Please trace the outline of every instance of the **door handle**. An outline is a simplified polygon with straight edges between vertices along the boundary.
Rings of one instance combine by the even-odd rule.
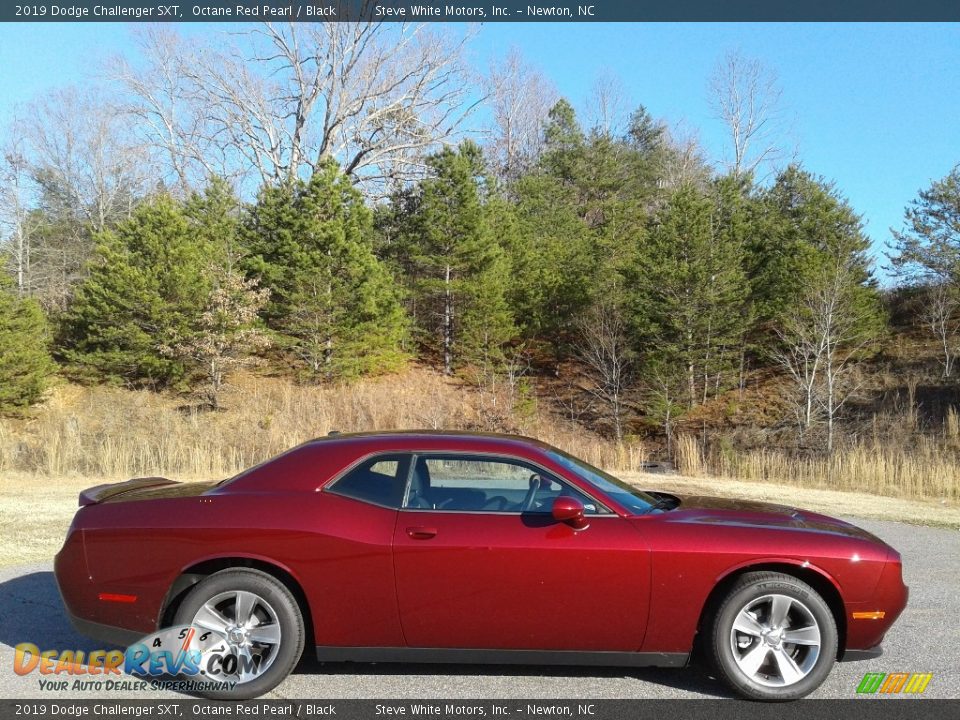
[[[424,540],[434,538],[437,534],[437,529],[429,527],[416,526],[414,527],[408,527],[406,530],[407,534],[413,539]]]

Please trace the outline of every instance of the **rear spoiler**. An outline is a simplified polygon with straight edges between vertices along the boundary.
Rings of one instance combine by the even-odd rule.
[[[86,489],[79,493],[79,507],[96,504],[134,490],[180,484],[176,481],[158,477],[149,477],[147,478],[136,478],[124,482],[103,484]]]

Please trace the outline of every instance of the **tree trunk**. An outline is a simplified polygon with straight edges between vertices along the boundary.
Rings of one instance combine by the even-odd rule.
[[[443,334],[442,341],[444,356],[444,373],[447,375],[452,375],[452,369],[453,359],[452,355],[453,337],[453,319],[454,311],[453,298],[451,288],[451,268],[448,264],[445,269],[445,286],[444,309],[443,325],[442,334]]]
[[[213,410],[219,410],[219,393],[222,386],[222,374],[219,369],[216,358],[210,360],[209,369],[211,390],[209,398],[211,406]]]
[[[741,339],[741,345],[739,353],[738,386],[738,400],[742,403],[744,395],[746,379],[746,352]]]
[[[17,255],[16,259],[17,267],[17,282],[18,296],[23,297],[25,293],[25,240],[22,226],[19,225],[19,217],[18,220],[18,226],[16,230],[17,238]]]
[[[613,397],[614,426],[615,434],[615,438],[618,445],[622,442],[623,437],[620,399],[619,394],[615,393]]]
[[[831,346],[827,351],[826,382],[827,380],[827,450],[828,456],[832,455],[834,442],[834,418],[836,410],[835,407],[835,376],[833,364],[833,354],[834,350]]]
[[[953,360],[952,354],[950,351],[947,335],[945,328],[941,333],[941,338],[944,355],[944,371],[943,376],[946,378],[951,376]]]

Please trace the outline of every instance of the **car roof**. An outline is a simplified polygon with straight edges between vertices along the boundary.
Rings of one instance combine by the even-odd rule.
[[[358,440],[382,439],[442,441],[447,440],[479,440],[493,443],[520,444],[537,446],[543,449],[556,449],[552,446],[534,438],[515,434],[450,430],[409,429],[411,430],[391,430],[352,432],[344,433],[337,431],[332,431],[328,435],[312,439],[305,444]]]
[[[507,434],[436,430],[392,430],[349,433],[335,433],[307,441],[236,475],[224,481],[218,486],[223,493],[251,488],[269,488],[273,491],[284,490],[302,490],[315,488],[360,458],[373,453],[435,452],[482,453],[502,453],[530,460],[544,461],[545,453],[558,450],[550,445],[528,437]]]
[[[546,451],[557,451],[554,446],[536,439],[519,435],[501,433],[443,430],[397,430],[344,433],[335,432],[303,443],[300,447],[324,448],[338,446],[362,446],[374,449],[405,451],[428,450],[469,452],[470,450],[504,452],[512,452],[523,455],[539,455]]]

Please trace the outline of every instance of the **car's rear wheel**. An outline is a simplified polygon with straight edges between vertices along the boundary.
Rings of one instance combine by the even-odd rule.
[[[205,667],[213,671],[205,674],[203,680],[236,683],[232,689],[207,691],[200,694],[216,699],[246,699],[260,696],[270,691],[289,675],[301,656],[304,645],[304,622],[297,602],[285,586],[269,574],[253,569],[239,568],[217,572],[197,584],[180,605],[175,616],[175,624],[193,626],[204,640]],[[216,658],[212,666],[208,660],[214,654]]]
[[[816,689],[827,676],[836,658],[838,637],[835,619],[823,598],[809,585],[792,576],[770,572],[753,572],[742,575],[719,605],[708,632],[709,649],[712,661],[720,676],[738,694],[752,700],[783,701],[801,698]]]

